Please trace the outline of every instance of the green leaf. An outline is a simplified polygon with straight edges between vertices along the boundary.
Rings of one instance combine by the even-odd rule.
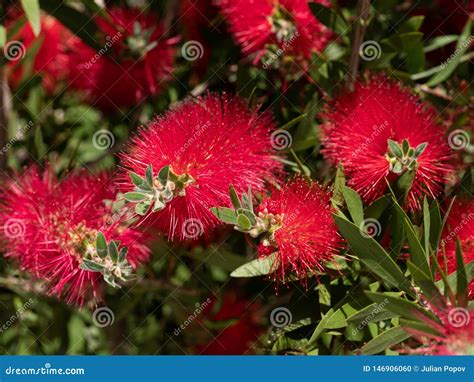
[[[282,129],[287,130],[305,118],[306,118],[307,114],[302,114],[288,122],[279,129]]]
[[[240,214],[237,218],[237,223],[238,227],[244,230],[249,230],[252,226],[250,219],[244,214]]]
[[[130,172],[129,175],[131,179],[133,184],[138,187],[140,187],[145,181],[142,177],[135,173],[134,172]]]
[[[251,191],[251,189],[249,186],[248,192],[242,194],[242,206],[243,208],[253,212],[252,189]]]
[[[5,45],[7,38],[6,28],[2,25],[0,25],[0,48],[3,48],[4,44]]]
[[[139,192],[128,192],[124,194],[124,196],[127,201],[134,202],[138,202],[147,199],[147,195]]]
[[[307,348],[311,348],[313,346],[324,331],[329,323],[336,313],[332,307],[324,316],[318,324],[315,329],[308,342],[307,347]]]
[[[229,190],[231,202],[235,209],[239,209],[243,207],[242,206],[240,200],[234,187],[231,185],[229,188]]]
[[[118,263],[120,263],[126,260],[126,257],[128,252],[128,248],[126,247],[122,247],[119,252],[118,261]]]
[[[152,187],[153,187],[153,169],[151,164],[149,165],[148,165],[145,171],[145,178],[147,183]]]
[[[344,19],[340,15],[335,13],[332,9],[328,8],[321,4],[314,2],[309,2],[308,4],[314,16],[323,24],[341,36],[347,34],[349,28]]]
[[[459,306],[467,306],[467,300],[466,296],[468,284],[467,275],[465,266],[463,258],[462,247],[459,238],[457,238],[456,243],[456,267],[457,281],[456,279],[457,284],[456,291]]]
[[[358,325],[364,322],[373,323],[381,321],[390,319],[398,315],[385,309],[380,305],[376,303],[372,304],[367,306],[348,317],[347,320],[349,322]]]
[[[161,185],[166,186],[169,176],[170,170],[170,166],[165,166],[159,171],[158,176],[158,181],[159,181]]]
[[[425,150],[428,145],[429,144],[425,142],[420,144],[416,147],[414,154],[414,159],[416,159],[420,157]]]
[[[428,44],[424,47],[424,52],[427,53],[431,51],[433,51],[450,44],[457,41],[459,36],[455,35],[446,35],[442,36],[434,37],[433,39],[429,40]]]
[[[32,28],[34,35],[37,36],[39,35],[41,29],[40,16],[40,9],[38,0],[21,0],[21,3],[24,10],[27,18]]]
[[[377,354],[383,352],[393,346],[405,340],[411,336],[401,327],[393,327],[383,332],[371,340],[361,348],[361,353],[364,355],[370,355]]]
[[[35,146],[38,156],[39,159],[43,158],[46,154],[48,150],[43,138],[42,130],[40,126],[39,126],[35,129],[34,134],[34,142]]]
[[[94,38],[98,32],[98,28],[94,20],[94,19],[70,6],[65,3],[64,0],[40,0],[39,4],[42,9],[50,14],[60,21],[65,26],[69,29],[84,42],[96,50],[100,50],[102,47]]]
[[[96,243],[96,250],[99,257],[104,258],[106,257],[108,252],[107,243],[106,239],[102,232],[99,232],[97,236]]]
[[[109,254],[113,262],[116,263],[119,257],[118,246],[118,245],[116,241],[112,241],[109,243],[108,250]]]
[[[434,251],[434,255],[437,256],[438,252],[439,243],[441,239],[442,233],[442,221],[440,208],[438,202],[434,200],[430,210],[430,235],[429,233],[430,241],[430,245]]]
[[[431,220],[429,206],[426,196],[425,195],[423,202],[423,222],[424,236],[425,252],[429,259],[430,249],[430,238]]]
[[[222,207],[213,207],[215,208],[211,208],[211,212],[221,221],[228,224],[237,225],[237,215],[234,209]]]
[[[399,158],[403,157],[403,153],[398,143],[390,139],[388,141],[388,145],[390,152],[392,152],[395,156]]]
[[[344,197],[342,192],[342,188],[344,187],[346,183],[344,171],[342,165],[339,165],[336,172],[334,183],[334,188],[332,200],[334,204],[338,206],[342,206],[344,202]]]
[[[442,65],[443,69],[433,76],[425,85],[432,87],[437,85],[447,79],[452,74],[459,64],[462,57],[471,44],[469,43],[470,39],[471,29],[473,20],[469,19],[466,24],[461,34],[457,43],[455,53],[453,53],[447,61]]]
[[[105,268],[103,265],[99,264],[87,259],[83,259],[81,265],[80,263],[80,268],[88,271],[95,272],[102,272]]]
[[[403,274],[398,266],[378,242],[371,237],[367,237],[363,236],[359,228],[351,222],[344,218],[334,215],[335,220],[343,237],[347,240],[352,250],[366,266],[369,271],[379,276],[384,283],[391,287],[397,287],[398,289],[406,291],[409,295],[414,295],[410,282]]]
[[[235,270],[231,273],[231,277],[239,278],[242,277],[253,277],[267,275],[272,272],[276,265],[276,257],[273,253],[272,255],[257,259],[251,261],[241,266]]]
[[[346,186],[342,186],[342,193],[346,202],[348,209],[354,223],[358,226],[362,226],[364,221],[363,206],[362,200],[356,191]]]
[[[384,304],[384,308],[410,320],[419,321],[423,320],[423,316],[431,320],[437,320],[436,316],[430,312],[416,304],[405,299],[393,296],[386,293],[370,292],[366,291],[365,293],[369,299],[379,304]]]
[[[141,202],[135,205],[135,212],[139,215],[143,216],[147,213],[151,203],[149,202],[151,201],[144,201],[146,202]]]
[[[415,229],[413,225],[408,217],[405,212],[395,200],[393,200],[395,209],[396,209],[403,222],[405,231],[407,237],[410,250],[410,258],[413,263],[422,271],[427,275],[431,275],[431,272],[428,259],[428,254],[425,253],[424,249],[417,236]]]

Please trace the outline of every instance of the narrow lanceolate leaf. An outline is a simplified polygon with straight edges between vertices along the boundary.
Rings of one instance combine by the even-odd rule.
[[[405,318],[416,321],[423,321],[425,316],[428,320],[438,321],[435,315],[413,302],[407,300],[402,298],[393,296],[385,293],[369,292],[365,292],[368,298],[378,304],[383,304],[384,308],[397,314]]]
[[[343,236],[348,242],[352,250],[364,264],[369,271],[380,277],[381,281],[390,287],[395,287],[408,293],[414,296],[414,292],[409,281],[404,275],[399,267],[378,242],[371,237],[364,236],[361,232],[360,228],[346,219],[340,216],[334,215],[334,218]]]
[[[403,223],[405,231],[407,237],[410,250],[410,258],[413,263],[423,272],[431,277],[431,273],[429,264],[428,259],[428,254],[426,254],[420,241],[417,235],[413,225],[409,219],[405,212],[394,199],[394,205]]]
[[[32,28],[34,35],[37,36],[39,35],[41,29],[40,16],[40,9],[38,0],[21,0],[21,3],[26,15],[29,22]]]
[[[371,355],[381,353],[395,345],[405,340],[411,336],[401,327],[395,327],[387,330],[382,333],[371,340],[361,348],[361,353],[364,355]]]
[[[461,306],[467,306],[467,300],[466,296],[468,283],[466,269],[463,258],[461,243],[458,238],[456,241],[456,262],[457,286],[456,291],[458,303]]]
[[[145,177],[146,181],[149,185],[153,187],[153,169],[151,164],[147,166],[145,173]]]
[[[100,232],[99,231],[96,241],[96,249],[97,253],[101,258],[105,258],[107,255],[108,250],[107,243],[105,236]]]
[[[431,87],[435,86],[447,79],[454,71],[460,62],[462,57],[471,44],[468,42],[471,34],[472,20],[469,19],[464,28],[458,40],[456,47],[455,54],[442,64],[442,70],[433,76],[426,84]]]
[[[109,249],[109,254],[113,262],[116,263],[118,259],[119,255],[118,250],[118,246],[117,242],[113,241],[112,240],[109,244],[108,251]]]
[[[126,247],[122,247],[120,250],[118,259],[118,263],[125,261],[128,252],[128,248]]]
[[[241,266],[235,270],[231,273],[231,277],[237,277],[235,278],[244,277],[253,277],[267,275],[272,272],[276,265],[275,263],[276,259],[274,254],[269,256],[251,261]]]
[[[5,45],[7,37],[6,28],[2,25],[0,25],[0,48],[3,48],[4,44]]]
[[[388,141],[388,145],[391,152],[397,157],[401,158],[403,155],[403,153],[398,143],[394,141],[389,139]]]
[[[347,320],[349,322],[357,325],[363,322],[373,322],[373,323],[385,320],[390,319],[397,316],[395,312],[387,311],[382,305],[375,303],[367,306],[348,317]]]
[[[133,184],[138,187],[140,187],[145,181],[142,177],[135,173],[134,172],[130,172],[129,175],[131,179]]]
[[[363,211],[363,205],[362,201],[360,197],[356,191],[346,186],[342,186],[342,193],[346,202],[347,207],[354,223],[358,226],[362,226],[364,218]]]
[[[101,272],[106,268],[102,265],[86,259],[81,260],[84,261],[80,264],[80,268],[88,271],[95,272]]]
[[[235,209],[243,208],[242,207],[242,206],[239,198],[236,191],[232,185],[231,185],[229,189],[230,196],[231,202]]]
[[[234,209],[222,207],[214,207],[216,208],[211,208],[211,212],[221,221],[228,224],[237,225],[237,215]]]
[[[168,180],[170,171],[170,167],[169,166],[165,166],[159,171],[158,175],[158,179],[160,183],[164,186],[166,185]]]
[[[315,329],[308,342],[307,347],[310,348],[313,346],[324,331],[330,321],[336,313],[332,307],[325,315],[318,324]]]
[[[431,221],[429,205],[426,196],[425,197],[423,201],[423,216],[424,242],[425,248],[424,246],[426,256],[429,258],[430,250],[430,239]]]

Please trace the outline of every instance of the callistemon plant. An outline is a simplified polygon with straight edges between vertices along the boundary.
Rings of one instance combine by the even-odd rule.
[[[449,175],[452,170],[450,163],[452,153],[442,128],[435,123],[434,111],[396,83],[382,76],[372,78],[367,84],[357,83],[353,92],[346,92],[338,97],[322,116],[325,121],[323,128],[323,152],[327,159],[336,165],[342,164],[350,185],[369,203],[381,196],[387,191],[387,182],[398,182],[401,189],[405,188],[409,208],[413,210],[419,209],[424,196],[435,197],[441,193]]]
[[[414,354],[435,355],[474,355],[474,310],[467,308],[456,306],[446,306],[438,307],[428,303],[431,313],[435,314],[431,318],[427,316],[420,317],[423,326],[418,330],[414,327],[407,327],[406,331],[410,333],[414,339],[421,343],[421,346],[417,345],[416,348],[404,350],[408,353]]]
[[[86,93],[89,100],[102,109],[107,111],[123,107],[135,106],[146,98],[158,94],[163,84],[170,76],[173,69],[175,46],[179,39],[165,37],[163,27],[160,22],[158,15],[133,9],[115,7],[107,10],[109,18],[97,17],[96,22],[101,32],[106,36],[100,54],[80,40],[76,40],[70,52],[68,73],[71,86]]]
[[[132,270],[148,259],[149,251],[144,242],[146,238],[143,233],[128,227],[128,216],[122,212],[114,200],[116,191],[112,184],[110,176],[105,174],[95,175],[83,173],[71,173],[61,180],[57,179],[50,168],[42,172],[36,168],[32,168],[2,188],[3,205],[0,210],[0,219],[4,224],[0,232],[6,256],[15,259],[24,271],[28,271],[32,277],[43,280],[49,293],[63,299],[68,303],[81,305],[87,300],[97,301],[101,299],[102,280],[114,287],[130,279]]]
[[[306,0],[254,0],[250,2],[246,0],[215,0],[217,4],[228,23],[231,32],[234,38],[241,47],[244,55],[252,55],[255,64],[261,61],[264,67],[274,67],[285,61],[310,59],[313,53],[320,52],[324,49],[331,37],[331,32],[313,16]],[[330,5],[330,1],[316,1],[326,6]]]
[[[271,132],[276,128],[270,114],[248,109],[246,103],[240,99],[210,94],[196,100],[189,100],[179,104],[144,128],[133,139],[126,153],[122,154],[122,165],[121,188],[130,203],[134,203],[136,213],[145,217],[142,222],[152,224],[171,239],[187,240],[196,238],[218,225],[220,221],[211,213],[210,208],[217,205],[229,205],[228,186],[232,183],[240,193],[250,187],[260,190],[265,186],[265,179],[272,179],[281,166],[272,149]]]
[[[456,271],[456,241],[459,240],[463,257],[464,264],[468,264],[474,261],[474,201],[463,201],[455,202],[448,217],[447,223],[447,228],[444,233],[438,253],[441,266],[446,273],[450,274]],[[474,280],[471,280],[468,290],[469,299],[474,299]]]
[[[233,203],[233,208],[218,207],[212,210],[221,221],[234,225],[235,229],[246,233],[260,240],[258,252],[261,259],[273,255],[274,261],[272,266],[275,278],[285,282],[290,274],[296,275],[305,284],[309,273],[317,276],[318,272],[324,272],[326,263],[335,263],[335,258],[338,254],[341,244],[341,238],[332,217],[331,200],[331,194],[314,181],[310,183],[303,179],[297,178],[273,192],[271,196],[264,199],[255,212],[253,208],[252,197],[250,190],[239,199],[233,187],[230,192]]]

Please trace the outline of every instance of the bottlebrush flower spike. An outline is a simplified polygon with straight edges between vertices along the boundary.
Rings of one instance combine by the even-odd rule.
[[[430,329],[430,333],[412,328],[408,327],[404,329],[422,346],[406,349],[402,349],[405,353],[431,355],[474,355],[474,311],[468,308],[448,306],[441,307],[436,307],[432,304],[428,303],[429,307],[436,317],[431,319],[426,316],[420,317],[424,325]]]
[[[264,186],[264,178],[274,178],[275,173],[281,169],[281,165],[273,155],[270,133],[276,128],[269,113],[258,114],[255,110],[249,110],[244,101],[237,98],[210,94],[197,100],[189,100],[181,103],[142,129],[132,141],[127,152],[122,155],[123,169],[120,179],[122,189],[129,201],[136,203],[136,212],[140,215],[148,215],[143,221],[154,225],[171,239],[177,238],[181,240],[194,239],[218,225],[219,221],[209,209],[215,205],[229,205],[228,186],[232,183],[239,192],[251,187],[260,191]]]
[[[324,155],[335,165],[342,163],[350,186],[356,190],[366,202],[370,203],[387,191],[386,179],[390,182],[398,180],[406,174],[415,177],[408,190],[407,201],[410,209],[417,211],[424,196],[434,197],[441,193],[452,168],[449,163],[452,153],[443,131],[434,121],[434,112],[397,84],[383,77],[375,77],[367,84],[356,83],[354,92],[347,92],[335,100],[323,116],[326,120],[323,130]]]
[[[103,280],[116,287],[117,282],[127,280],[132,270],[148,258],[149,250],[143,243],[145,238],[143,233],[127,227],[126,216],[114,210],[112,203],[116,193],[109,175],[88,175],[84,173],[72,173],[60,182],[49,168],[42,173],[34,167],[20,177],[2,188],[2,205],[0,211],[0,219],[2,226],[0,232],[6,256],[18,261],[22,269],[28,271],[33,277],[45,281],[49,293],[71,304],[83,305],[85,300],[101,300],[101,285]]]
[[[451,211],[448,217],[448,228],[444,234],[439,251],[439,263],[446,273],[450,274],[456,271],[456,239],[460,240],[464,263],[467,264],[474,261],[474,201],[463,201],[461,202],[456,202]],[[474,299],[474,280],[470,280],[468,296],[470,300]]]
[[[220,207],[213,208],[213,212],[223,222],[234,225],[237,230],[247,233],[253,237],[260,237],[260,244],[258,250],[260,257],[275,256],[274,265],[275,278],[285,282],[289,273],[293,273],[305,283],[309,273],[316,274],[315,270],[324,272],[326,263],[334,261],[340,247],[341,239],[332,216],[330,194],[315,182],[310,184],[302,178],[297,178],[284,186],[262,201],[255,214],[252,205],[252,197],[250,192],[242,195],[242,201],[237,197],[235,191],[231,187],[231,197],[233,201],[234,209]]]
[[[265,67],[269,61],[271,65],[277,64],[282,55],[299,60],[310,59],[312,54],[323,50],[331,38],[331,32],[313,16],[306,0],[254,0],[250,1],[246,0],[216,0],[216,4],[224,15],[229,24],[230,30],[235,40],[241,47],[244,54],[253,56],[255,65],[261,59]],[[330,1],[321,0],[316,2],[330,7]]]
[[[71,86],[80,91],[84,91],[94,104],[106,111],[114,110],[123,107],[135,106],[148,97],[158,94],[164,82],[169,78],[173,69],[175,51],[174,44],[179,40],[175,38],[165,38],[163,28],[157,15],[140,11],[137,9],[113,8],[108,11],[110,16],[110,22],[100,17],[95,20],[102,32],[107,36],[99,53],[80,41],[73,46],[70,56],[70,76]]]

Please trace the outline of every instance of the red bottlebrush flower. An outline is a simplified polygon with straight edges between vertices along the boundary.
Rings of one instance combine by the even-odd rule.
[[[427,303],[437,318],[430,318],[420,314],[420,318],[425,325],[438,333],[429,334],[409,327],[404,329],[418,342],[423,346],[412,349],[403,349],[406,353],[429,355],[474,355],[474,311],[460,307],[453,307],[447,306],[437,307],[433,304]]]
[[[41,31],[38,37],[35,37],[29,21],[25,21],[24,25],[11,39],[4,48],[5,56],[10,62],[9,67],[9,82],[12,87],[17,87],[22,79],[24,73],[24,69],[21,62],[27,50],[33,48],[37,49],[32,68],[33,72],[41,75],[43,86],[48,93],[53,92],[59,80],[63,80],[65,76],[65,69],[68,64],[68,59],[65,51],[65,47],[76,39],[63,25],[54,18],[50,16],[41,16]],[[9,22],[9,29],[18,21],[18,17],[16,20]],[[22,15],[20,17],[24,18],[26,16]]]
[[[205,320],[213,323],[214,325],[220,322],[226,323],[226,325],[216,333],[212,340],[205,344],[196,345],[196,353],[202,355],[235,355],[254,354],[254,346],[262,332],[262,328],[259,324],[261,316],[258,311],[261,307],[258,302],[251,302],[233,293],[226,293],[223,297],[221,303],[214,298],[204,311]]]
[[[306,0],[250,0],[215,0],[229,24],[231,33],[246,55],[254,54],[255,58],[254,63],[262,59],[264,66],[274,62],[282,55],[289,56],[299,61],[311,58],[312,53],[320,52],[324,49],[331,37],[331,32],[312,15]],[[326,6],[330,6],[329,0],[314,1]]]
[[[148,258],[149,249],[141,243],[144,239],[143,233],[126,227],[123,216],[113,212],[111,205],[106,202],[115,199],[115,191],[112,185],[110,176],[104,175],[69,174],[64,180],[59,181],[48,168],[42,175],[37,168],[32,168],[22,176],[2,189],[2,205],[0,209],[0,220],[3,224],[0,234],[4,244],[6,256],[16,259],[23,270],[27,271],[34,277],[45,281],[50,294],[64,299],[67,303],[81,305],[88,299],[101,300],[102,272],[94,272],[83,269],[84,259],[96,261],[95,242],[100,231],[109,242],[113,240],[120,241],[120,247],[127,247],[129,252],[125,260],[134,268]],[[120,279],[121,275],[115,272],[113,276]],[[121,269],[114,268],[119,273]],[[104,261],[110,259],[105,256]],[[114,264],[105,264],[110,267]]]
[[[258,248],[259,256],[264,257],[276,252],[275,263],[275,276],[285,282],[287,273],[293,272],[300,278],[306,281],[307,275],[315,270],[324,271],[324,263],[333,261],[338,252],[341,240],[331,213],[331,207],[330,194],[317,183],[310,184],[303,179],[297,178],[276,191],[268,198],[263,200],[258,210],[259,218],[269,222],[269,226],[261,243]]]
[[[459,238],[462,250],[464,263],[467,264],[474,261],[474,201],[468,202],[457,202],[453,207],[448,218],[448,228],[444,234],[441,247],[439,251],[439,263],[443,269],[446,267],[445,271],[450,274],[456,271],[456,240]],[[469,287],[469,298],[474,300],[474,280],[471,280]]]
[[[164,32],[157,15],[144,13],[137,9],[113,8],[109,10],[111,21],[100,18],[96,19],[98,26],[107,37],[101,50],[97,52],[80,41],[73,47],[70,56],[70,78],[71,84],[74,88],[85,92],[92,102],[103,110],[108,111],[124,107],[134,106],[151,96],[156,95],[160,91],[162,83],[170,77],[173,68],[176,38],[164,38]]]
[[[229,205],[228,186],[232,185],[239,191],[247,190],[248,186],[259,191],[264,187],[264,178],[273,178],[275,171],[281,170],[281,165],[273,155],[270,133],[276,127],[269,113],[258,114],[255,110],[249,110],[243,100],[210,94],[197,100],[189,100],[181,103],[151,123],[132,140],[128,152],[122,155],[124,171],[122,177],[122,191],[139,191],[146,195],[146,200],[136,205],[142,215],[152,210],[149,214],[157,228],[171,239],[178,238],[182,240],[194,239],[217,226],[220,222],[209,209],[219,205]],[[138,188],[136,180],[132,182],[129,177],[129,170],[141,177],[146,173],[147,168],[156,172],[168,169],[167,175],[161,184],[156,177],[153,181],[150,174],[150,184]]]
[[[381,196],[387,191],[386,179],[394,181],[407,171],[415,171],[415,177],[408,195],[408,204],[411,210],[419,209],[423,195],[434,197],[442,192],[443,186],[452,170],[449,163],[452,153],[442,129],[435,123],[433,111],[395,83],[383,77],[375,77],[368,85],[357,83],[354,92],[348,92],[339,97],[331,106],[329,111],[324,116],[328,122],[323,126],[324,155],[334,164],[342,164],[351,186],[369,203]]]

